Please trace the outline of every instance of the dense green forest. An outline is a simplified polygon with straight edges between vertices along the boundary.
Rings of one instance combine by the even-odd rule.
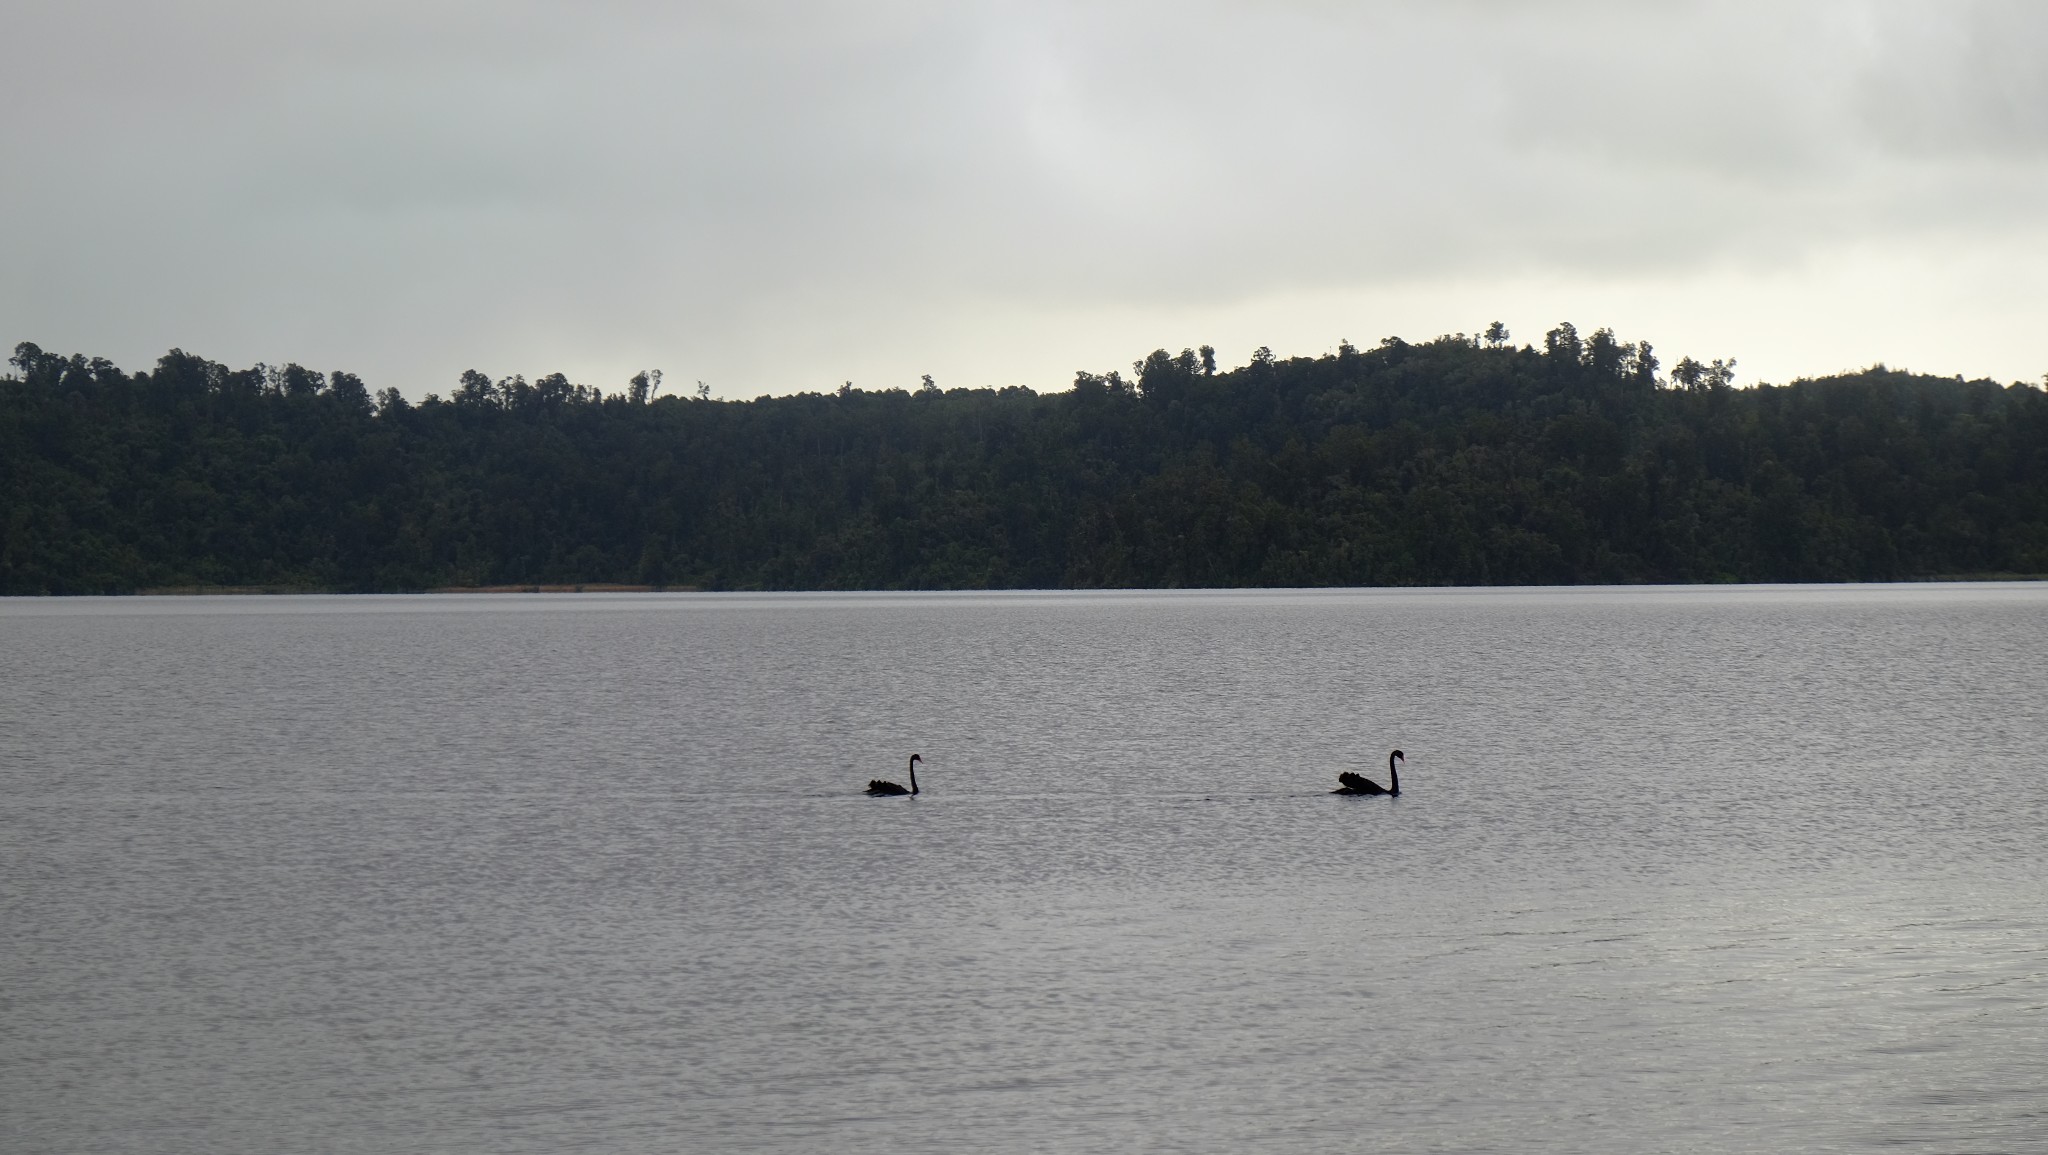
[[[1511,345],[1498,324],[1487,334],[1281,360],[1262,349],[1247,366],[1218,372],[1211,351],[1156,352],[1124,373],[1080,373],[1070,391],[851,388],[738,402],[659,395],[658,374],[611,394],[566,381],[464,373],[449,397],[414,403],[347,373],[261,366],[239,371],[174,349],[146,373],[20,344],[0,385],[0,594],[73,594],[216,586],[380,591],[524,584],[616,583],[705,589],[1271,586],[1867,580],[2048,571],[2048,394],[2033,386],[1871,371],[1783,386],[1733,387],[1731,366],[1683,360],[1664,377],[1649,347],[1560,325],[1537,347]]]

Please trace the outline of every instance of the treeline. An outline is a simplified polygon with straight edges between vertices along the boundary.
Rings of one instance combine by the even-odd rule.
[[[144,373],[20,344],[0,385],[0,594],[81,594],[202,585],[390,592],[454,586],[609,583],[712,589],[1266,586],[1876,580],[1960,574],[2048,573],[2048,395],[2036,387],[1872,371],[1784,386],[1733,387],[1731,364],[1682,361],[1663,377],[1649,347],[1562,325],[1539,348],[1511,346],[1505,330],[1281,360],[1262,349],[1247,366],[1219,372],[1210,351],[1156,352],[1124,373],[1080,373],[1072,391],[851,389],[736,402],[659,395],[658,374],[609,395],[555,375],[532,381],[465,373],[450,397],[416,404],[347,373],[261,366],[239,371],[175,350]]]

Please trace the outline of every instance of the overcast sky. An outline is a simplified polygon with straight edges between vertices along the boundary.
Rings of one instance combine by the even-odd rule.
[[[551,373],[614,390],[641,366],[732,398],[838,386],[1067,386],[1075,370],[1123,367],[1153,348],[1213,344],[1231,366],[1265,344],[1283,356],[1506,324],[1525,343],[1562,319],[1653,342],[1664,359],[1738,357],[1741,383],[1888,365],[2037,382],[2048,368],[2048,4],[2022,0],[1211,2],[849,3],[391,2],[317,4],[5,0],[0,28],[0,337],[144,367],[172,345],[240,366],[262,360],[359,371],[373,386],[447,394],[460,371]]]

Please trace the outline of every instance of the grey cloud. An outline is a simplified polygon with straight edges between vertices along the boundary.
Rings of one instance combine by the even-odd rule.
[[[2048,8],[2022,0],[1986,0],[1953,8],[1909,7],[1884,13],[1891,18],[1876,41],[1873,65],[1863,77],[1859,95],[1863,123],[1872,136],[1903,153],[1940,155],[1962,153],[2036,161],[2048,156],[2048,43]]]
[[[934,329],[975,310],[994,329],[1005,311],[1206,309],[1253,297],[1563,270],[1587,278],[1658,275],[1730,260],[1789,266],[1903,236],[2041,228],[2048,21],[2033,4],[1990,2],[1259,4],[540,4],[29,4],[4,15],[9,43],[40,45],[0,73],[0,144],[22,163],[0,194],[0,314],[43,343],[143,359],[173,342],[229,359],[325,358],[422,391],[468,364],[612,372],[643,361],[757,390],[813,385],[821,363],[912,368]]]

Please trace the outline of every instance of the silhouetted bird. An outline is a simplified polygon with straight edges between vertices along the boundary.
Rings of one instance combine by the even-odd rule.
[[[911,784],[908,789],[897,783],[879,779],[871,780],[865,792],[871,796],[916,795],[919,791],[915,774],[915,765],[922,760],[918,754],[912,754],[909,759],[908,770]]]
[[[1350,795],[1398,795],[1400,791],[1397,762],[1405,759],[1403,752],[1397,749],[1389,755],[1390,787],[1384,788],[1358,774],[1347,771],[1337,775],[1341,788],[1331,793]]]

